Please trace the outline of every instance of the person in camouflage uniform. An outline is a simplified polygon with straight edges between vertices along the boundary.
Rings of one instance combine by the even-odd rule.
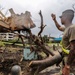
[[[58,22],[57,23],[56,16],[53,14],[51,15],[53,20],[54,20],[55,23],[57,28],[61,31],[65,31],[64,32],[62,40],[63,47],[70,50],[66,64],[63,69],[62,71],[62,75],[71,75],[69,74],[75,75],[75,25],[71,23],[73,22],[72,21],[74,17],[74,11],[70,9],[67,10],[66,9],[63,13],[62,11],[62,16],[60,16],[61,22],[65,27],[61,27]]]

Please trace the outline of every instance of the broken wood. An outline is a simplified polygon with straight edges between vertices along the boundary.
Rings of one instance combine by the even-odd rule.
[[[33,40],[36,45],[38,45],[39,47],[41,47],[42,50],[48,54],[51,54],[53,56],[56,55],[50,50],[50,48],[44,44],[44,45],[42,44],[41,40],[37,37],[36,36],[32,35],[32,33],[30,35],[31,35],[30,37],[31,37],[31,40]],[[32,36],[32,37],[31,36]]]
[[[42,51],[47,55],[47,58],[42,60],[32,61],[30,62],[29,67],[33,68],[32,69],[33,71],[35,67],[35,71],[39,72],[43,70],[48,67],[60,62],[61,60],[62,62],[62,56],[60,54],[56,55],[51,51],[48,45],[46,45],[40,37],[41,37],[41,33],[42,33],[46,25],[43,24],[43,17],[41,12],[41,10],[39,14],[41,18],[41,23],[40,30],[38,34],[38,36],[33,35],[30,29],[30,28],[34,27],[34,24],[30,17],[30,15],[31,17],[30,12],[26,11],[27,12],[24,14],[20,14],[22,15],[15,14],[13,10],[10,10],[11,14],[11,19],[10,17],[11,21],[10,19],[10,25],[8,25],[8,27],[10,30],[11,31],[15,31],[15,30],[19,31],[23,29],[27,31],[29,34],[30,35],[28,39],[30,38],[33,43],[37,46],[37,50],[34,46],[34,50],[39,51],[43,50]],[[24,42],[22,38],[22,35],[20,38],[22,39],[22,43],[24,44]],[[4,58],[2,61],[4,62]],[[6,25],[5,28],[7,28]],[[26,18],[26,22],[25,20]],[[26,37],[25,35],[24,37]],[[26,17],[25,15],[26,14]],[[20,34],[19,35],[20,37]]]
[[[41,34],[43,31],[46,25],[43,24],[43,18],[41,10],[40,10],[39,14],[41,18],[41,25],[40,28],[39,26],[40,30],[38,34],[38,36],[41,36]]]
[[[43,60],[39,60],[33,61],[30,62],[29,67],[31,67],[33,72],[34,68],[35,68],[35,73],[37,70],[37,74],[38,73],[47,68],[57,63],[60,63],[62,61],[63,57],[59,54],[57,55],[50,57],[52,56],[50,56]],[[37,67],[37,68],[36,69],[36,67]]]
[[[51,66],[55,64],[56,63],[60,62],[62,58],[62,57],[59,53],[58,55],[52,56],[48,55],[50,56],[45,59],[41,60],[39,60],[31,61],[29,65],[29,67],[33,67],[38,66],[46,65],[47,68],[48,66],[47,65]]]
[[[43,49],[41,50],[45,53],[46,53],[47,56],[48,57],[42,60],[38,60],[32,61],[30,62],[29,66],[32,70],[33,73],[34,71],[33,75],[36,74],[37,74],[41,71],[45,69],[50,66],[55,65],[53,64],[57,64],[62,61],[63,57],[61,53],[63,52],[59,53],[61,54],[56,55],[50,50],[49,46],[44,43],[42,43],[42,41],[39,36],[41,36],[41,32],[42,33],[44,28],[43,23],[43,18],[41,14],[41,13],[40,11],[41,19],[41,24],[40,29],[41,27],[39,34],[38,32],[38,36],[33,35],[31,31],[29,31],[30,36],[31,40],[39,47],[37,48]],[[38,49],[38,50],[39,50],[40,49]]]
[[[9,10],[11,14],[11,25],[10,23],[11,30],[15,30],[19,29],[17,30],[26,28],[29,29],[35,27],[35,25],[32,20],[31,17],[31,13],[28,11],[24,12],[26,13],[21,13],[20,15],[18,14],[14,14],[16,13],[12,10],[14,9],[9,9]]]

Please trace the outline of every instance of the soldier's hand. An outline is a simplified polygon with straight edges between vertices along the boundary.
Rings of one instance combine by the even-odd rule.
[[[65,66],[62,71],[62,75],[69,75],[70,73],[70,68],[67,67],[69,66]]]
[[[53,20],[56,20],[56,15],[52,13],[51,16]]]

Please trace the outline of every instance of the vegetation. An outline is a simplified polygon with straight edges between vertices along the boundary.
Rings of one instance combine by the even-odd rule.
[[[5,45],[1,40],[0,43],[0,47],[4,47]]]

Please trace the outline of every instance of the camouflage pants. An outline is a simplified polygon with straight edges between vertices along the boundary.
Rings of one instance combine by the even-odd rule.
[[[70,71],[70,75],[75,75],[75,66],[71,66]]]
[[[70,70],[70,75],[75,75],[75,63],[72,67],[72,64]],[[60,75],[62,75],[62,70],[64,66],[62,62],[61,65]],[[66,64],[67,58],[67,56],[64,57],[65,64]]]

